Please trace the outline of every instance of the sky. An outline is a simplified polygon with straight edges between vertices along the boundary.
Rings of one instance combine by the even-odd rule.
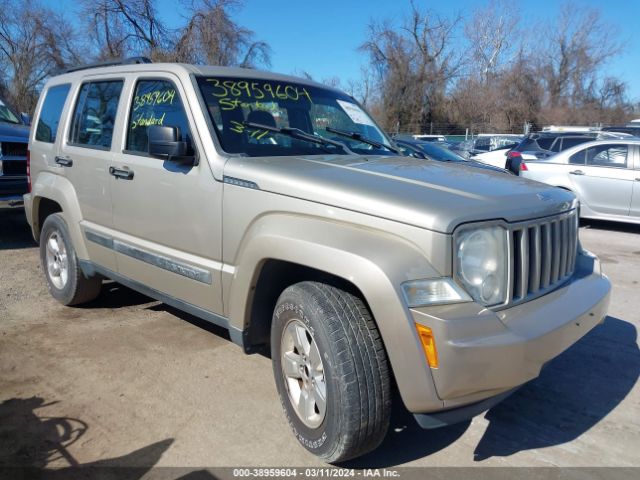
[[[233,19],[241,25],[254,31],[256,40],[267,41],[272,51],[270,70],[287,74],[307,72],[317,80],[338,77],[344,86],[351,79],[359,79],[360,67],[366,63],[367,57],[357,50],[366,37],[368,23],[373,19],[391,18],[399,22],[409,13],[409,0],[245,0],[244,6],[233,12]],[[640,29],[637,22],[640,17],[640,0],[572,0],[575,8],[593,7],[600,10],[605,21],[618,29],[620,38],[624,46],[624,52],[612,59],[607,65],[608,73],[626,81],[630,99],[640,101]],[[555,0],[516,0],[521,16],[521,25],[535,37],[534,23],[541,21],[553,21],[557,16],[562,2]],[[469,15],[475,8],[486,5],[487,1],[469,0],[448,0],[444,3],[430,0],[416,0],[416,4],[433,10],[442,16],[450,17],[456,14]],[[170,27],[184,22],[179,0],[157,0],[160,14]],[[71,0],[43,0],[55,9],[63,5],[67,11],[72,11],[75,3]]]

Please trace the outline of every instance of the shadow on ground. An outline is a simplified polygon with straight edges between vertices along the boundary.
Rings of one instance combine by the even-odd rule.
[[[25,214],[22,209],[12,209],[8,210],[0,210],[0,250],[15,249],[21,249],[35,247],[36,243],[32,237],[31,231],[26,221]]]
[[[637,344],[637,330],[631,323],[612,317],[607,317],[604,324],[597,327],[568,350],[544,368],[539,378],[526,385],[485,415],[489,425],[474,452],[474,461],[481,461],[491,457],[506,457],[523,450],[543,448],[570,442],[586,432],[611,412],[630,392],[640,376],[640,351]]]
[[[0,478],[113,478],[136,479],[142,478],[159,460],[172,443],[173,438],[154,443],[123,456],[87,463],[79,463],[70,452],[70,447],[81,439],[89,428],[88,424],[80,419],[65,417],[49,417],[41,415],[37,410],[59,402],[47,402],[38,396],[28,398],[13,398],[0,403]],[[69,465],[52,471],[46,468],[53,462]]]
[[[625,233],[640,233],[640,224],[634,224],[621,222],[607,221],[602,220],[580,219],[580,226],[588,229],[599,230],[613,231]]]
[[[137,306],[151,303],[157,301],[149,297],[116,282],[106,279],[103,283],[100,294],[95,300],[86,304],[75,307],[78,308],[85,308],[89,309],[104,308],[119,308]]]
[[[630,392],[640,376],[640,351],[637,344],[637,330],[631,323],[612,317],[607,317],[604,323],[595,329],[543,369],[540,377],[526,385],[484,415],[489,425],[474,452],[474,461],[480,461],[493,457],[509,456],[520,451],[554,446],[572,441],[587,431],[610,413]],[[470,426],[470,421],[437,430],[422,430],[402,405],[400,398],[394,398],[394,409],[389,433],[380,447],[367,455],[340,465],[346,468],[377,468],[392,467],[434,454],[458,440]]]
[[[158,303],[147,308],[150,310],[170,313],[170,314],[196,326],[228,341],[230,341],[229,331],[225,328],[219,326],[178,309],[164,303]]]
[[[374,451],[366,455],[344,463],[340,464],[341,467],[358,469],[369,468],[383,468],[392,467],[433,454],[449,446],[462,436],[470,425],[470,421],[435,430],[423,430],[416,422],[412,414],[406,410],[400,397],[396,394],[393,400],[393,409],[389,431],[382,444]]]

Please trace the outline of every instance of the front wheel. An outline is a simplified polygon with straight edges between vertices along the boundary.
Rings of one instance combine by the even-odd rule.
[[[65,222],[61,214],[56,213],[47,217],[43,224],[40,237],[40,253],[41,261],[51,295],[64,305],[75,305],[88,302],[94,299],[99,295],[102,281],[99,277],[86,278],[78,265],[78,260]]]
[[[275,381],[286,416],[298,441],[311,452],[330,462],[338,462],[359,456],[376,448],[382,441],[388,429],[391,406],[391,380],[386,354],[377,328],[367,308],[360,298],[338,288],[318,282],[301,282],[285,289],[279,298],[273,315],[271,346]]]

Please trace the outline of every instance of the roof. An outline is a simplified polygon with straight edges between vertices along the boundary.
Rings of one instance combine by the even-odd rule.
[[[146,63],[134,64],[122,63],[124,64],[102,66],[98,65],[83,67],[51,77],[50,81],[56,83],[68,82],[83,78],[126,73],[163,72],[173,73],[178,75],[183,74],[202,76],[242,77],[244,78],[285,82],[307,85],[343,93],[338,89],[304,78],[260,70],[236,67],[213,66],[176,63]]]

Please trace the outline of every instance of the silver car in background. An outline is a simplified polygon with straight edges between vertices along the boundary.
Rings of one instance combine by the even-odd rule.
[[[615,139],[589,142],[568,149],[544,160],[522,162],[519,175],[526,178],[542,182],[572,191],[580,200],[580,217],[636,223],[640,223],[640,139],[628,140]]]

